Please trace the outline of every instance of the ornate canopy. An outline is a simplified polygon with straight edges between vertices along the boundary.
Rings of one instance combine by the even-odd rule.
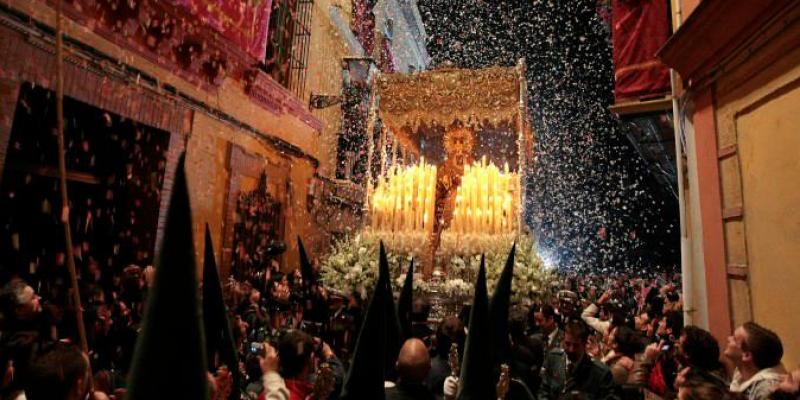
[[[375,89],[370,99],[367,132],[373,133],[367,141],[367,174],[365,196],[365,204],[369,207],[373,184],[373,157],[380,157],[374,176],[385,177],[387,164],[395,165],[394,159],[389,162],[389,154],[397,155],[397,149],[403,150],[404,161],[409,152],[429,162],[435,158],[439,158],[435,172],[436,181],[434,221],[445,223],[448,207],[443,204],[455,204],[457,182],[454,178],[463,175],[462,166],[480,158],[484,164],[487,159],[494,165],[513,169],[517,181],[515,190],[519,198],[514,204],[524,204],[523,181],[534,138],[527,117],[527,94],[524,59],[514,67],[494,67],[478,70],[447,68],[408,74],[377,74],[373,76]],[[434,222],[431,232],[439,232],[431,242],[428,265],[433,265],[433,257],[442,230],[439,222]],[[378,118],[382,123],[382,130],[376,144],[374,129]],[[520,207],[514,205],[517,221],[515,226],[522,227]],[[443,153],[441,157],[431,156],[431,150],[435,153]],[[392,138],[390,149],[387,138]],[[436,129],[420,129],[424,126]]]
[[[487,125],[496,126],[503,124],[517,128],[517,133],[527,141],[531,139],[526,116],[526,87],[524,63],[521,59],[516,67],[494,67],[478,70],[447,68],[409,74],[379,74],[376,78],[377,96],[374,105],[376,113],[387,128],[408,148],[418,151],[419,137],[415,134],[423,126],[449,126],[456,122],[475,128]]]
[[[522,68],[518,67],[504,68],[498,66],[480,70],[472,70],[448,68],[412,74],[396,74],[380,75],[378,79],[379,113],[382,120],[394,130],[398,131],[403,127],[408,126],[415,130],[422,124],[432,125],[437,124],[446,126],[458,121],[468,125],[480,125],[486,122],[497,124],[501,122],[513,122],[520,111],[521,84],[524,80]]]

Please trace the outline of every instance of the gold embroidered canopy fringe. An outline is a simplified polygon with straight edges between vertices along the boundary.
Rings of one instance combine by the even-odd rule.
[[[527,116],[527,91],[524,60],[522,58],[515,67],[492,67],[476,70],[445,67],[434,70],[408,74],[377,74],[373,77],[375,90],[370,106],[368,129],[374,125],[376,119],[380,119],[385,129],[406,149],[419,155],[420,135],[425,135],[423,126],[450,126],[455,123],[472,128],[477,132],[483,127],[505,125],[514,127],[518,135],[520,148],[520,167],[524,164],[525,153],[532,152],[534,139]]]
[[[520,112],[520,84],[524,79],[521,68],[515,67],[508,68],[493,67],[480,70],[472,70],[448,68],[412,74],[390,74],[380,75],[377,79],[378,107],[381,120],[397,133],[404,127],[410,127],[414,132],[422,125],[439,125],[448,126],[455,122],[460,122],[469,126],[476,126],[488,123],[492,125],[515,121]]]

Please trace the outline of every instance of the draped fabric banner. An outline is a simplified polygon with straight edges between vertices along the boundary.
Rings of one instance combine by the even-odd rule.
[[[177,4],[185,7],[194,15],[200,18],[200,20],[222,34],[226,38],[257,59],[263,61],[266,50],[269,21],[273,0],[175,0]]]
[[[671,33],[669,9],[667,0],[614,0],[612,13],[613,27],[613,56],[615,68],[615,96],[618,102],[624,99],[631,100],[652,98],[666,95],[670,89],[669,69],[656,58],[656,52],[666,41]]]

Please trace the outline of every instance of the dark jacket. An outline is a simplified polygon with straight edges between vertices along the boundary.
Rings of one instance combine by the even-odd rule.
[[[532,336],[538,338],[542,342],[544,347],[545,353],[555,349],[560,349],[564,334],[562,329],[557,328],[554,336],[551,342],[550,340],[550,336],[544,334],[540,332]]]
[[[426,385],[431,392],[438,398],[443,398],[443,387],[445,379],[451,374],[448,357],[444,356],[438,355],[435,357],[431,358],[431,369],[426,380]]]
[[[509,390],[507,395],[506,400],[536,400],[536,397],[526,384],[522,381],[516,378],[512,378],[509,383]]]
[[[560,349],[556,349],[549,352],[546,356],[542,372],[542,380],[539,391],[538,400],[556,400],[566,394],[577,391],[587,396],[588,400],[619,400],[619,389],[615,384],[610,370],[600,362],[593,360],[586,354],[574,367],[571,373],[567,372],[567,360],[566,353]]]
[[[512,377],[520,379],[533,393],[537,393],[540,385],[540,372],[544,359],[544,344],[539,336],[533,335],[531,336],[524,336],[512,340],[510,370]]]
[[[386,391],[386,400],[434,400],[434,396],[424,384],[408,384],[398,383],[395,387],[387,388]]]

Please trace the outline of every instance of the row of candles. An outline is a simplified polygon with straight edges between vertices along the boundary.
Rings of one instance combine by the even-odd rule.
[[[405,167],[392,166],[386,175],[380,178],[371,199],[371,225],[374,230],[395,232],[406,231],[431,231],[433,226],[437,167],[426,164],[423,156],[418,164]]]
[[[487,164],[485,156],[478,162],[466,166],[456,196],[456,203],[450,227],[450,231],[460,234],[485,233],[492,234],[506,233],[514,229],[516,220],[516,211],[519,206],[517,199],[519,182],[517,174],[509,172],[509,167],[506,162],[502,171],[491,162]]]
[[[515,227],[518,207],[519,182],[517,173],[510,172],[508,164],[501,170],[483,157],[480,162],[465,166],[460,185],[457,190],[453,215],[449,230],[457,234],[495,234],[511,232]],[[379,179],[377,186],[371,196],[371,225],[374,230],[396,232],[431,231],[433,227],[433,217],[435,212],[436,180],[437,167],[426,164],[423,157],[418,164],[405,167],[392,166],[387,174]]]

